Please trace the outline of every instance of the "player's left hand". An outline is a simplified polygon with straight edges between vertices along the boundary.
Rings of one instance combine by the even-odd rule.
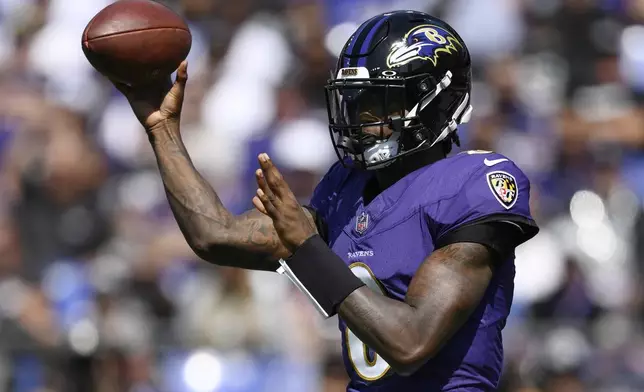
[[[259,187],[253,201],[254,206],[262,213],[268,216],[272,219],[275,230],[286,248],[293,252],[308,239],[316,233],[316,229],[308,218],[284,179],[267,154],[263,153],[258,156],[260,168],[256,172],[256,179]]]

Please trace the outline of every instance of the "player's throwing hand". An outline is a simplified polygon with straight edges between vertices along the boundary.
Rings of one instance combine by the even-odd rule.
[[[147,131],[150,131],[157,127],[162,126],[167,121],[179,123],[185,87],[188,78],[187,69],[187,62],[185,61],[178,67],[176,80],[173,84],[169,77],[167,80],[160,80],[156,82],[144,85],[129,86],[115,81],[111,81],[119,91],[125,95],[138,119]]]
[[[258,210],[272,219],[274,227],[282,242],[292,253],[309,238],[316,234],[316,230],[298,202],[294,195],[278,170],[270,159],[267,154],[263,153],[258,156],[260,168],[255,172],[258,185],[257,193],[253,200],[253,204]]]

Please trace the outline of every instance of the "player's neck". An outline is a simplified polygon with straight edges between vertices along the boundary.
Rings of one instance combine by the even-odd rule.
[[[445,154],[441,148],[431,148],[433,149],[423,151],[398,160],[391,165],[376,171],[375,175],[380,193],[403,178],[407,175],[425,166],[427,166],[441,159],[445,158]]]

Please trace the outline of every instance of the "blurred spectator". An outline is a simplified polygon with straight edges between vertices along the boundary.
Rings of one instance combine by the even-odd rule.
[[[479,1],[413,0],[163,0],[187,19],[193,34],[188,92],[183,109],[183,137],[195,164],[235,213],[251,208],[257,154],[266,151],[272,155],[299,199],[305,202],[335,157],[328,133],[323,86],[340,48],[362,19],[393,9],[420,9],[442,15],[460,31],[474,56],[474,119],[459,132],[465,149],[493,149],[513,159],[531,177],[533,210],[543,231],[517,250],[514,309],[505,331],[506,369],[501,390],[511,392],[644,391],[644,291],[638,283],[644,276],[644,209],[644,45],[644,2],[637,0],[497,0]],[[123,98],[87,64],[78,41],[87,20],[112,0],[0,0],[0,267],[0,383],[7,391],[303,391],[345,391],[347,377],[338,353],[337,320],[320,320],[307,301],[278,275],[214,267],[196,259],[173,220],[147,139]]]

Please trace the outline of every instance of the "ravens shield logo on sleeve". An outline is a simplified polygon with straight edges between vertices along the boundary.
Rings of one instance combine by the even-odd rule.
[[[515,177],[504,171],[494,171],[486,174],[488,184],[495,197],[506,209],[510,209],[515,203],[518,197],[518,189]]]

